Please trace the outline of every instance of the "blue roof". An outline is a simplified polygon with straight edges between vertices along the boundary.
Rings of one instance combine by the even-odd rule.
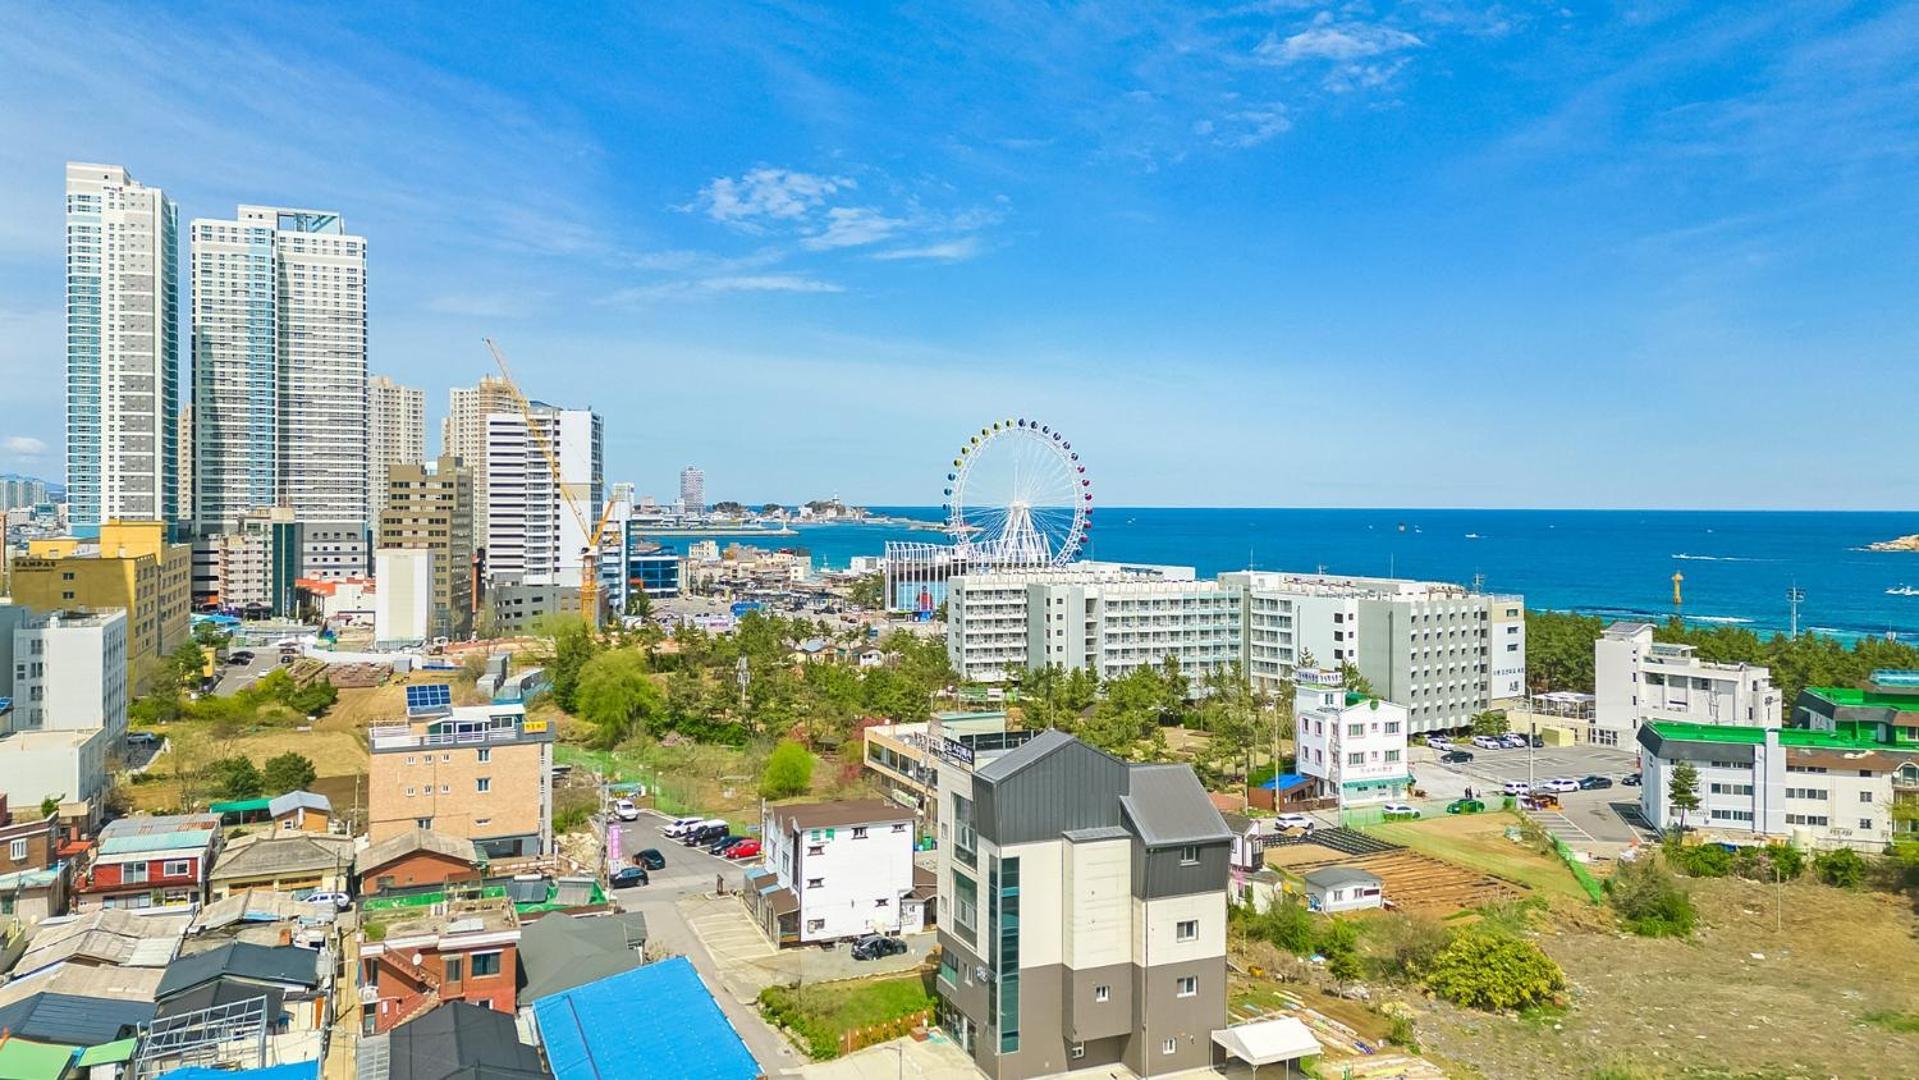
[[[1298,786],[1306,782],[1305,776],[1295,773],[1280,774],[1265,782],[1262,787],[1273,790],[1283,790]]]
[[[607,1077],[700,1080],[753,1080],[763,1073],[686,957],[672,957],[536,1000],[532,1004],[555,1080],[602,1080]]]
[[[162,1080],[320,1080],[319,1061],[309,1061],[270,1066],[257,1069],[231,1071],[195,1066],[182,1068],[161,1074]]]

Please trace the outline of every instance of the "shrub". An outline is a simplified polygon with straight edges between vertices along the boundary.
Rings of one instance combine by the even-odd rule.
[[[309,758],[296,752],[288,751],[267,760],[263,772],[264,789],[277,794],[306,789],[317,777],[315,766]]]
[[[1648,857],[1630,862],[1622,862],[1617,871],[1605,884],[1608,899],[1624,924],[1634,933],[1651,937],[1684,937],[1689,935],[1698,920],[1689,896],[1671,873]]]
[[[1355,981],[1361,974],[1361,964],[1357,949],[1358,931],[1355,924],[1343,919],[1331,918],[1322,921],[1316,929],[1314,940],[1315,951],[1325,958],[1328,972],[1341,983]]]
[[[1434,920],[1395,913],[1368,921],[1367,929],[1373,946],[1371,960],[1376,977],[1395,982],[1409,982],[1417,980],[1429,967],[1433,959],[1448,944],[1447,930]]]
[[[209,769],[214,789],[221,797],[231,800],[257,798],[264,791],[264,780],[260,772],[249,759],[236,756],[217,760]]]
[[[1817,879],[1828,885],[1844,888],[1855,888],[1862,882],[1866,869],[1865,860],[1852,848],[1839,848],[1816,855],[1813,861],[1813,869]]]
[[[1426,986],[1439,996],[1462,1006],[1491,1010],[1506,1010],[1548,1004],[1564,989],[1564,976],[1558,966],[1530,941],[1474,926],[1457,931],[1447,946],[1434,959],[1426,978]]]
[[[1675,840],[1666,845],[1666,854],[1673,866],[1690,876],[1699,877],[1724,877],[1732,872],[1734,859],[1732,852],[1720,844],[1710,843],[1688,846]]]
[[[1245,920],[1248,935],[1267,942],[1284,951],[1299,955],[1308,955],[1315,947],[1316,929],[1314,916],[1293,896],[1277,897],[1264,913],[1249,914]]]
[[[1804,867],[1804,858],[1800,852],[1786,844],[1772,844],[1763,848],[1753,847],[1742,848],[1732,856],[1731,872],[1740,877],[1758,881],[1791,880],[1799,876]]]
[[[787,798],[805,793],[810,787],[814,763],[813,755],[797,741],[787,738],[778,744],[768,759],[761,781],[761,796],[771,799]]]
[[[1415,1054],[1420,1051],[1411,1019],[1403,1016],[1392,1017],[1386,1040],[1390,1044],[1404,1048]]]

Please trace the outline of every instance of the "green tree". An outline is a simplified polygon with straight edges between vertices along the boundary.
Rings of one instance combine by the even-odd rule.
[[[259,769],[248,759],[239,755],[215,761],[210,769],[215,791],[223,798],[231,800],[258,798],[264,791],[264,781]]]
[[[815,760],[810,751],[794,739],[785,739],[778,744],[769,757],[762,776],[760,788],[762,796],[769,799],[787,798],[806,793],[810,787]]]
[[[201,621],[193,625],[193,640],[204,648],[213,649],[223,647],[231,641],[231,635],[221,630],[211,621]]]
[[[1474,714],[1471,718],[1471,734],[1478,736],[1498,736],[1509,732],[1509,722],[1506,712],[1499,710],[1484,710]]]
[[[169,657],[168,667],[177,686],[183,691],[194,691],[199,689],[204,676],[206,653],[197,642],[189,641],[180,645]]]
[[[44,798],[39,805],[40,815],[43,820],[57,814],[64,795],[51,795]]]
[[[575,696],[577,715],[595,729],[591,742],[601,749],[610,749],[660,722],[667,715],[665,698],[649,673],[643,657],[635,651],[622,649],[598,653],[586,661],[580,671]]]
[[[1550,1003],[1565,987],[1562,970],[1531,941],[1475,925],[1456,930],[1449,944],[1434,958],[1425,979],[1427,987],[1437,995],[1462,1006],[1490,1010],[1520,1009]]]
[[[1357,947],[1358,927],[1346,919],[1331,918],[1325,922],[1316,937],[1315,945],[1318,953],[1325,958],[1328,973],[1340,983],[1353,982],[1361,976],[1362,966]]]
[[[643,588],[635,586],[629,595],[625,612],[627,616],[644,619],[650,616],[653,605],[649,595]]]
[[[1353,661],[1343,661],[1338,669],[1342,677],[1342,685],[1349,691],[1374,699],[1379,696],[1370,682]]]
[[[288,751],[268,759],[263,770],[262,779],[265,790],[276,795],[298,790],[305,790],[316,780],[317,774],[313,761],[298,752]]]
[[[569,713],[575,711],[580,672],[598,649],[590,630],[581,619],[563,615],[553,615],[541,620],[539,632],[548,639],[551,655],[547,670],[554,702]]]
[[[884,606],[884,576],[877,572],[861,576],[850,584],[849,591],[849,600],[854,606],[869,610],[878,610]]]
[[[1698,786],[1699,779],[1696,767],[1689,761],[1681,760],[1673,768],[1668,779],[1668,802],[1680,811],[1679,827],[1682,832],[1686,829],[1687,814],[1698,809],[1700,805]]]
[[[1827,885],[1843,888],[1855,888],[1865,879],[1866,861],[1852,848],[1837,848],[1818,854],[1813,861],[1813,871],[1818,880]]]

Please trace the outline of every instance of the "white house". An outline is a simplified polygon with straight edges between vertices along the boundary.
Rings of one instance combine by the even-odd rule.
[[[913,895],[914,811],[889,800],[860,801],[767,806],[762,823],[762,858],[772,878],[759,897],[762,924],[776,941],[806,943],[835,940],[875,933],[910,933],[924,930],[923,902]]]
[[[1318,780],[1322,795],[1337,796],[1342,807],[1395,801],[1404,798],[1410,783],[1407,759],[1408,710],[1403,706],[1346,690],[1340,671],[1301,668],[1296,673],[1295,716],[1298,772]]]
[[[1781,692],[1772,684],[1767,667],[1738,663],[1715,663],[1699,659],[1691,645],[1655,642],[1653,624],[1615,622],[1595,642],[1595,702],[1587,741],[1600,746],[1632,747],[1639,726],[1650,721],[1714,725],[1777,726],[1783,721]]]
[[[1303,876],[1308,910],[1326,913],[1382,907],[1383,901],[1382,880],[1372,873],[1352,867],[1331,866],[1312,871]]]

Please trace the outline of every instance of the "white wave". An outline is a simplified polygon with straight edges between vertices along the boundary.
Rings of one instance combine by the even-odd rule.
[[[1739,617],[1725,616],[1713,616],[1693,615],[1685,617],[1687,621],[1722,624],[1746,624],[1753,623],[1752,619]]]
[[[1730,556],[1720,556],[1685,553],[1676,553],[1669,556],[1674,560],[1693,561],[1754,562],[1778,562],[1783,560],[1763,558]]]

